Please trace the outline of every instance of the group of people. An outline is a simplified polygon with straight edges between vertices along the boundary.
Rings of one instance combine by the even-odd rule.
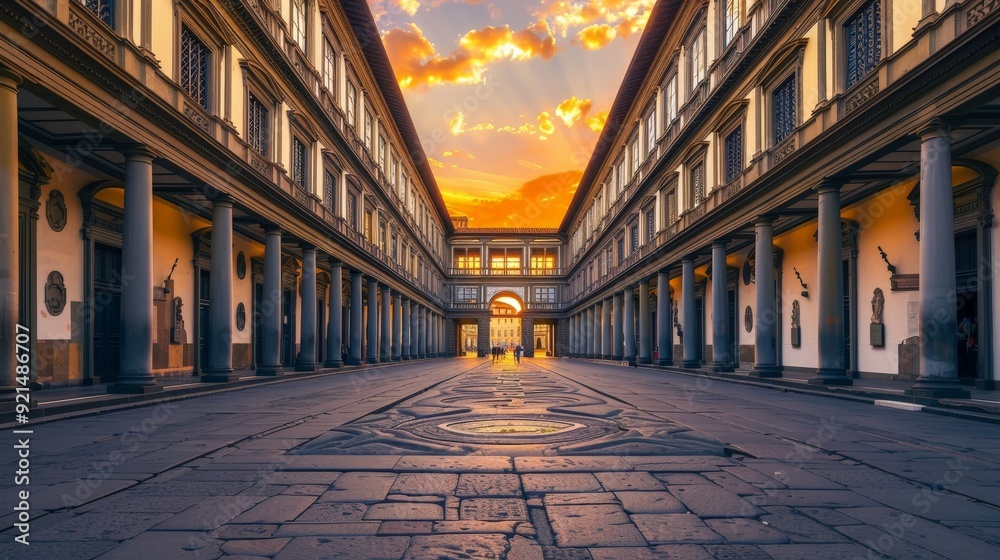
[[[493,363],[505,360],[508,352],[508,347],[494,346],[491,349],[491,358]],[[518,344],[513,350],[514,362],[519,365],[524,353],[524,349],[522,345]]]

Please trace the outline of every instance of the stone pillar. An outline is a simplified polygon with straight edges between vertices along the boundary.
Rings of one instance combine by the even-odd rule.
[[[282,254],[281,241],[282,231],[276,226],[266,226],[265,231],[265,245],[263,299],[261,303],[261,363],[257,368],[257,375],[279,376],[283,374],[280,357],[282,308],[281,287],[281,280]]]
[[[957,366],[957,324],[954,236],[954,208],[951,163],[951,141],[949,127],[935,119],[921,130],[920,205],[919,332],[919,359],[920,375],[907,393],[914,396],[936,398],[968,398],[970,393],[959,386]]]
[[[659,271],[657,278],[657,323],[658,351],[657,366],[673,366],[673,333],[672,316],[669,281],[669,274],[665,271]]]
[[[228,196],[223,195],[213,201],[213,220],[211,238],[212,244],[209,319],[208,332],[201,335],[208,337],[208,353],[201,380],[205,382],[227,382],[234,378],[232,364],[232,304],[233,292],[232,215],[233,202]]]
[[[301,295],[302,309],[300,315],[300,341],[298,358],[296,362],[296,371],[316,371],[316,345],[317,335],[316,331],[317,317],[316,257],[317,251],[315,247],[307,246],[302,249],[303,259],[301,286]]]
[[[379,332],[378,327],[379,319],[378,296],[378,283],[376,279],[372,278],[368,278],[368,287],[367,294],[368,298],[367,319],[366,363],[371,364],[378,363],[379,349]]]
[[[351,293],[349,354],[347,365],[362,365],[362,338],[364,333],[363,314],[362,273],[359,271],[352,271],[351,276]]]
[[[583,341],[583,353],[585,358],[589,359],[593,357],[594,348],[593,325],[593,307],[588,307],[582,311],[583,317],[583,331],[584,336]]]
[[[602,305],[598,303],[593,305],[590,310],[591,320],[591,337],[593,345],[589,354],[590,359],[598,359],[602,356],[603,345],[601,329],[602,325]]]
[[[639,343],[640,341],[638,364],[652,364],[651,343],[651,319],[649,305],[649,281],[645,278],[640,281],[639,288],[638,314],[639,320]]]
[[[423,345],[421,343],[422,329],[421,330],[423,307],[417,304],[413,304],[411,320],[411,359],[419,359],[424,357],[421,350]]]
[[[401,295],[397,291],[392,297],[392,328],[391,351],[391,361],[401,361],[401,356],[402,318],[402,310]]]
[[[162,386],[158,385],[152,371],[153,331],[155,327],[153,317],[153,251],[152,236],[153,230],[152,215],[153,193],[152,163],[154,156],[144,148],[136,148],[126,153],[125,172],[122,265],[121,324],[120,373],[116,382],[107,389],[112,393],[148,393],[162,390]],[[12,310],[16,318],[17,306],[16,300]],[[15,200],[14,212],[18,208]],[[19,281],[16,276],[11,282]]]
[[[381,310],[380,329],[381,335],[380,339],[379,362],[390,362],[391,354],[391,342],[392,344],[391,331],[392,322],[391,315],[391,292],[388,285],[382,285],[381,290],[381,297],[380,312]]]
[[[729,306],[728,297],[726,253],[726,241],[716,241],[712,246],[712,294],[713,312],[712,316],[713,334],[713,355],[712,370],[718,372],[726,372],[733,371],[732,343],[729,328],[728,310]]]
[[[0,152],[0,210],[6,218],[0,218],[0,392],[11,392],[15,390],[18,364],[16,346],[19,316],[19,192],[17,98],[18,87],[22,81],[20,77],[0,66]],[[37,333],[26,332],[27,336],[37,338]]]
[[[623,331],[624,327],[624,323],[622,315],[622,293],[616,293],[612,299],[612,311],[613,315],[612,320],[612,334],[613,338],[612,349],[612,360],[622,360],[624,355],[624,336]]]
[[[635,303],[632,285],[624,289],[622,294],[623,302],[623,334],[624,338],[623,353],[623,358],[631,362],[636,360],[636,349],[635,340],[636,336],[635,319]]]
[[[682,260],[682,302],[683,312],[682,327],[685,335],[683,339],[683,350],[682,367],[689,368],[699,368],[701,364],[698,354],[698,340],[696,336],[696,323],[698,319],[695,307],[695,295],[694,262],[693,257],[687,257]]]
[[[755,293],[756,305],[754,310],[755,352],[755,363],[750,375],[761,377],[781,377],[781,372],[777,360],[777,313],[775,307],[775,298],[774,255],[772,217],[762,216],[754,221],[756,235],[755,258]]]
[[[401,347],[400,356],[402,360],[409,360],[411,357],[411,344],[410,340],[411,334],[411,302],[409,298],[401,297]]]
[[[844,357],[845,346],[844,301],[844,292],[842,268],[842,237],[840,193],[841,184],[826,180],[818,188],[819,203],[818,216],[818,255],[817,274],[818,308],[818,368],[815,376],[809,380],[809,384],[832,385],[851,385],[853,380],[847,376]],[[949,191],[950,187],[950,171],[949,167]]]
[[[331,256],[329,262],[331,269],[331,278],[329,304],[329,318],[327,332],[327,349],[324,367],[329,368],[338,368],[342,366],[343,325],[343,289],[342,266],[341,262]]]
[[[431,312],[430,308],[424,308],[423,321],[421,325],[421,340],[422,344],[421,353],[422,357],[428,358],[432,357],[431,352],[431,344],[432,340],[430,331],[431,319]]]
[[[612,356],[612,299],[607,299],[603,301],[602,308],[603,312],[602,319],[602,358],[606,360],[610,360]]]

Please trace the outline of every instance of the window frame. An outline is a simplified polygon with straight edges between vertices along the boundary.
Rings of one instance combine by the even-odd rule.
[[[334,43],[328,36],[323,35],[323,56],[322,85],[336,100],[338,75],[338,69],[337,60],[338,54],[337,50],[334,46]]]
[[[310,192],[311,183],[310,179],[312,142],[304,139],[308,137],[294,129],[292,129],[291,134],[289,177],[293,183],[306,192]],[[296,164],[296,144],[300,144],[302,147],[303,160],[301,169],[297,169]]]
[[[834,31],[834,47],[835,78],[838,91],[846,92],[869,82],[872,75],[877,75],[879,66],[892,54],[891,41],[892,9],[893,3],[880,0],[855,0],[842,3],[836,13],[831,15],[831,21]],[[847,39],[846,23],[876,1],[880,3],[880,19],[879,24],[880,44],[880,56],[869,71],[862,76],[854,83],[849,85]]]
[[[176,84],[189,100],[202,109],[210,113],[214,113],[217,103],[216,80],[218,72],[216,70],[218,53],[220,46],[219,42],[205,39],[212,36],[190,18],[181,17],[179,23],[177,34],[175,71],[177,76]],[[194,96],[184,84],[185,74],[184,70],[183,39],[185,29],[203,46],[207,53],[207,60],[205,64],[204,87],[204,103]]]
[[[707,41],[707,27],[703,13],[692,26],[692,30],[688,32],[687,38],[684,44],[687,57],[687,77],[688,83],[687,100],[691,99],[697,91],[699,85],[708,78]],[[695,64],[694,55],[698,54],[698,64]],[[693,49],[696,44],[699,50]]]
[[[308,55],[308,51],[311,8],[309,0],[290,0],[290,6],[288,30],[291,41],[303,52],[301,53]]]

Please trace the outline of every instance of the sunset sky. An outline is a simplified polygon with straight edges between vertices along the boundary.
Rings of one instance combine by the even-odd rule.
[[[451,214],[468,215],[471,227],[558,227],[595,143],[655,0],[368,0],[424,148]]]

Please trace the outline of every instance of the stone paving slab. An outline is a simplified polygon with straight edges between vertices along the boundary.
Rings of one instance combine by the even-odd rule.
[[[529,494],[535,494],[557,492],[592,492],[601,490],[601,484],[592,473],[559,473],[557,474],[525,474],[521,475],[524,491]]]
[[[333,537],[304,537],[294,538],[275,556],[273,560],[316,560],[320,559],[331,560],[356,560],[364,558],[370,560],[399,560],[407,549],[410,539],[404,536],[335,536]]]
[[[573,506],[555,506],[546,508],[557,546],[564,547],[621,546],[646,546],[647,542],[619,505],[575,505]]]
[[[683,513],[687,511],[687,507],[668,492],[664,491],[618,491],[614,493],[627,512],[632,514],[641,513]]]
[[[461,500],[460,515],[461,520],[492,521],[527,521],[528,517],[526,503],[523,499],[501,498],[470,498]]]
[[[360,521],[362,522],[331,523],[291,522],[282,524],[273,532],[272,537],[332,536],[351,535],[373,535],[379,532],[380,525],[386,525],[377,521]]]
[[[637,547],[606,548],[600,547],[593,547],[588,550],[593,560],[713,560],[713,556],[703,547],[699,545],[682,545],[660,545],[641,548]]]
[[[723,538],[697,516],[692,514],[637,514],[630,516],[649,544],[697,544],[720,543],[725,542]]]
[[[461,475],[455,495],[462,497],[520,497],[522,493],[520,476],[513,474],[492,474],[466,473]]]
[[[411,520],[440,520],[444,518],[444,512],[442,507],[438,505],[425,503],[381,503],[370,506],[364,517],[365,520],[384,520],[388,521]]]
[[[506,536],[501,535],[443,535],[413,536],[402,560],[439,560],[443,559],[494,560],[504,557],[509,547]]]
[[[404,473],[398,475],[389,492],[394,493],[420,495],[435,495],[446,496],[454,494],[460,475],[452,473]]]
[[[714,485],[690,485],[688,486],[673,486],[669,488],[670,492],[693,513],[702,517],[754,517],[761,515],[763,511],[737,494]]]

